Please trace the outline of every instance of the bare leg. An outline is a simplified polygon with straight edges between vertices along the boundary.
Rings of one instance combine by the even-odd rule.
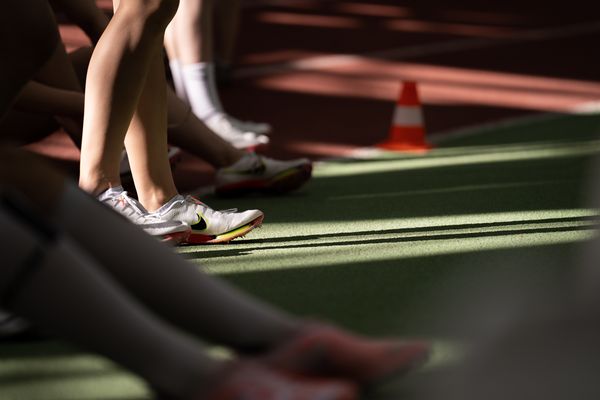
[[[91,193],[98,193],[109,187],[120,185],[119,164],[124,141],[149,75],[152,59],[158,55],[162,44],[164,29],[177,8],[178,0],[129,0],[117,8],[114,16],[94,51],[88,72],[86,92],[86,108],[84,117],[80,185],[83,189]],[[144,144],[144,138],[134,137],[142,132],[151,138],[152,134],[141,129],[133,129],[128,140],[132,159],[144,150],[135,147]],[[163,104],[164,90],[159,82],[151,85],[150,92],[157,91],[157,102]],[[146,163],[144,159],[134,162],[134,176],[140,177],[140,169]],[[132,125],[148,129],[149,125],[142,125],[139,115]],[[159,114],[156,118],[159,124],[164,117]],[[165,191],[174,190],[174,187],[164,187]],[[147,112],[142,112],[142,116],[147,116]],[[163,127],[153,127],[157,131]],[[164,165],[159,162],[157,168]],[[166,152],[162,155],[166,160]]]
[[[270,399],[294,399],[355,400],[357,388],[349,382],[338,380],[312,382],[298,378],[290,378],[256,362],[227,362],[213,359],[189,337],[165,323],[147,310],[121,286],[104,271],[102,265],[96,262],[68,236],[39,228],[41,217],[9,207],[6,202],[0,206],[0,252],[11,252],[0,270],[0,304],[71,341],[111,358],[147,380],[159,393],[159,398],[178,399],[263,399],[266,393]],[[23,203],[12,201],[23,209]]]
[[[14,188],[25,195],[45,215],[51,218],[72,237],[77,239],[78,245],[95,259],[115,279],[131,293],[158,314],[191,332],[213,341],[237,348],[254,350],[267,349],[285,339],[297,330],[299,322],[294,318],[238,291],[222,282],[201,273],[189,263],[173,253],[169,247],[159,244],[155,239],[141,233],[139,228],[125,222],[112,211],[101,206],[94,200],[72,187],[63,183],[63,179],[33,156],[24,156],[20,151],[1,153],[0,162],[0,185]],[[89,230],[90,225],[103,234],[92,234]],[[15,173],[6,171],[5,165],[11,165]],[[86,223],[80,224],[84,218]]]
[[[217,373],[221,364],[207,357],[201,346],[179,333],[146,310],[108,275],[103,271],[102,266],[95,261],[71,239],[59,233],[50,237],[27,223],[27,214],[21,215],[17,212],[8,212],[9,208],[0,206],[0,232],[2,253],[10,251],[11,255],[0,270],[2,305],[63,338],[105,355],[140,375],[157,388],[172,395],[187,396],[195,391],[210,376]]]
[[[169,26],[167,31],[165,43],[169,57],[177,59],[184,65],[202,62],[213,62],[212,44],[213,38],[212,33],[213,29],[212,24],[212,0],[182,0],[178,12]]]
[[[172,253],[172,249],[158,243],[153,238],[139,234],[138,227],[128,224],[119,224],[116,217],[107,210],[98,210],[95,203],[75,190],[68,190],[65,194],[57,215],[65,229],[74,237],[80,238],[79,243],[118,281],[156,313],[188,331],[214,342],[235,348],[251,351],[267,350],[290,336],[299,327],[296,319],[240,292],[220,281],[201,273],[190,263]],[[85,217],[89,225],[107,233],[90,238],[80,222]],[[75,207],[78,212],[71,212]]]
[[[41,232],[37,224],[23,228],[23,221],[15,221],[13,215],[0,211],[1,253],[12,255],[0,268],[0,298],[13,309],[75,340],[116,359],[146,377],[150,382],[174,395],[187,395],[197,383],[197,379],[214,371],[219,366],[207,358],[191,342],[148,314],[103,272],[97,269],[95,261],[87,257],[86,252],[67,238]],[[63,178],[44,165],[18,151],[0,148],[0,186],[23,194],[42,211],[41,215],[64,208],[62,198],[65,186]],[[43,62],[48,53],[36,52],[35,46],[21,50],[5,46],[8,36],[0,35],[0,48],[5,56],[16,55],[19,62],[3,65],[1,79],[5,90],[0,93],[0,116],[4,112],[22,86]],[[16,13],[10,16],[16,24],[1,20],[3,28],[17,25],[31,29],[36,25],[25,24],[32,15],[48,16],[41,7],[37,13],[31,13],[32,6],[43,5],[29,0],[8,3]],[[94,215],[104,213],[127,230],[133,228],[92,200],[84,196]],[[109,330],[110,340],[105,335],[95,336],[99,331],[115,325],[126,330]],[[17,273],[26,261],[27,267],[26,274]],[[136,232],[143,240],[152,240]],[[44,42],[40,36],[40,45],[55,42]],[[148,242],[150,249],[158,244]],[[7,76],[10,84],[4,85]],[[42,17],[39,22],[46,22]]]
[[[246,153],[233,147],[227,142],[215,134],[190,112],[188,107],[169,89],[168,97],[169,123],[168,135],[170,143],[182,148],[194,155],[203,159],[216,168],[222,168],[233,164],[243,157]],[[0,123],[0,140],[15,145],[22,145],[32,143],[42,139],[59,128],[59,124],[55,121],[53,114],[32,110],[28,112],[20,111],[13,108]],[[75,121],[73,125],[63,126],[68,131],[77,146],[81,143],[81,122]],[[54,101],[55,106],[59,103],[56,96],[48,99]],[[58,119],[62,124],[65,119]],[[84,108],[81,104],[81,113]],[[60,95],[59,90],[55,96]],[[32,97],[37,95],[33,92]]]
[[[34,298],[29,298],[24,291],[13,292],[12,306],[37,321],[47,319],[51,327],[55,327],[58,320],[49,316],[48,309],[54,307],[58,315],[64,317],[67,324],[61,329],[89,340],[92,336],[78,330],[92,325],[81,324],[78,313],[90,315],[80,303],[87,299],[87,305],[106,315],[110,308],[105,306],[109,303],[118,305],[110,313],[114,323],[138,320],[140,330],[133,341],[127,339],[127,349],[143,335],[153,341],[145,350],[151,350],[165,344],[168,334],[162,326],[136,313],[136,305],[126,301],[118,289],[112,290],[100,274],[95,274],[79,262],[68,263],[62,256],[56,263],[51,258],[58,255],[56,249],[47,252],[44,263],[53,265],[52,269],[43,271],[51,276],[41,274],[29,280],[26,291],[34,293]],[[18,92],[25,83],[49,57],[57,39],[56,32],[51,13],[46,1],[26,0],[9,1],[3,5],[3,12],[0,16],[0,49],[3,57],[12,62],[0,64],[0,77],[3,89],[0,93],[0,116],[2,116]],[[43,165],[38,167],[33,175],[28,173],[22,174],[9,172],[15,167],[14,161],[23,159],[22,153],[0,149],[0,185],[13,189],[26,188],[36,192],[45,207],[57,206],[57,194],[63,186],[62,178],[52,173]],[[1,233],[3,245],[10,245],[10,250],[2,251],[3,255],[11,253],[11,261],[18,260],[19,256],[37,247],[30,244],[37,242],[39,234],[33,235],[17,226]],[[83,291],[84,299],[78,299],[78,306],[72,310],[72,298],[61,297],[65,292],[52,285],[60,281],[55,274],[66,270],[83,278],[75,288]],[[16,270],[6,259],[0,269],[3,295],[8,287],[6,283],[14,278]],[[163,374],[158,374],[154,383],[160,386],[177,386],[177,390],[189,390],[183,381],[167,383]],[[136,363],[129,362],[126,355],[131,353],[118,351],[115,358],[123,357],[122,361],[128,366]],[[155,363],[159,366],[164,360],[162,356],[168,356],[174,348],[168,347]],[[138,371],[151,377],[155,374],[148,369],[148,365],[142,365]],[[187,345],[187,349],[180,348],[184,357],[198,350]],[[85,343],[100,349],[106,349],[103,335],[100,343]],[[2,229],[8,229],[11,222],[3,216]],[[197,365],[189,365],[194,373],[201,371]],[[27,165],[26,172],[32,166],[26,162],[19,167]],[[186,365],[179,358],[176,365]],[[75,311],[70,316],[68,310]],[[22,39],[17,42],[14,37]]]
[[[39,233],[49,238],[50,243],[34,248],[34,252],[22,251],[29,239],[12,228],[0,212],[0,237],[3,231],[12,235],[0,241],[0,251],[16,239],[18,245],[11,248],[10,264],[0,269],[0,298],[13,309],[76,341],[112,357],[141,374],[164,390],[174,394],[178,388],[188,393],[207,382],[205,378],[221,373],[221,366],[206,357],[188,341],[143,311],[125,292],[129,293],[156,313],[179,327],[208,339],[242,350],[269,354],[263,361],[274,367],[300,373],[345,377],[360,383],[367,383],[393,372],[411,368],[428,353],[425,343],[373,342],[353,336],[333,327],[307,325],[295,318],[239,292],[222,282],[201,273],[166,247],[161,245],[72,185],[64,184],[62,178],[34,160],[10,153],[0,154],[0,166],[11,165],[17,173],[7,173],[0,167],[0,186],[11,188],[25,195],[45,217],[53,217],[69,238],[74,238],[73,244],[55,234]],[[97,337],[99,327],[117,327],[118,331]],[[39,231],[44,218],[35,216],[29,226]],[[14,272],[26,261],[29,268],[17,277]],[[332,395],[332,399],[355,398]],[[298,398],[324,398],[306,395]],[[324,364],[332,370],[322,371]],[[19,254],[27,256],[19,261]],[[51,317],[62,315],[65,319]]]
[[[214,340],[242,348],[265,351],[290,338],[298,331],[297,322],[292,318],[269,308],[202,274],[180,258],[77,188],[64,182],[63,178],[46,166],[19,152],[0,149],[0,188],[7,189],[12,196],[0,197],[0,253],[7,254],[0,269],[0,305],[23,316],[68,340],[109,357],[142,376],[157,390],[173,399],[225,398],[264,398],[260,393],[267,393],[273,398],[340,400],[356,399],[355,384],[340,380],[310,382],[298,377],[288,377],[271,369],[267,360],[227,363],[210,358],[197,343],[160,319],[159,315]],[[61,225],[57,228],[45,218],[53,215]],[[16,174],[6,173],[7,164],[16,169]],[[153,315],[140,302],[158,312]],[[28,168],[20,170],[24,163]]]
[[[167,87],[161,54],[161,47],[159,46],[150,62],[150,67],[145,85],[135,114],[125,139],[125,145],[129,156],[130,164],[139,200],[150,212],[159,208],[178,193],[174,183],[167,155]]]
[[[168,116],[169,126],[168,133],[170,142],[207,161],[216,168],[228,166],[238,161],[246,153],[233,147],[213,132],[189,111],[189,107],[173,93],[171,89],[167,87]],[[81,89],[85,83],[86,73],[91,55],[91,48],[82,48],[68,55],[64,51],[63,45],[57,47],[50,61],[43,68],[43,73],[38,75],[43,77],[52,87],[63,88],[70,88],[69,94],[81,93],[77,102],[78,107],[74,107],[80,115],[83,115],[83,93]],[[27,112],[12,110],[0,125],[3,141],[8,141],[18,145],[30,143],[41,139],[52,132],[58,127],[52,115],[34,110]],[[81,121],[71,120],[72,124],[65,124],[66,117],[58,120],[68,132],[78,146],[81,142]],[[57,98],[63,94],[57,89],[55,94],[49,99],[57,109],[57,114],[63,114],[68,111],[59,109],[62,102]],[[161,154],[155,156],[162,160],[164,153],[160,149]],[[36,97],[39,93],[32,91],[31,96]],[[77,85],[73,81],[74,75],[77,80]],[[62,52],[61,57],[56,53]],[[40,102],[34,98],[35,103]]]

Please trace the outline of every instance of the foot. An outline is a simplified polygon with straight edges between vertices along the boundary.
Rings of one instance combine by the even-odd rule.
[[[204,120],[205,124],[216,134],[228,142],[234,147],[238,149],[253,149],[268,144],[270,140],[267,136],[253,132],[241,130],[233,125],[224,114],[217,114],[210,118]]]
[[[280,346],[267,356],[267,364],[273,368],[283,371],[315,376],[332,377],[351,380],[361,385],[366,386],[374,385],[392,376],[404,373],[416,367],[426,360],[430,351],[430,345],[423,341],[377,340],[355,336],[331,326],[314,324],[302,329],[294,338]]]
[[[165,242],[175,244],[185,241],[190,234],[191,230],[188,225],[179,221],[167,220],[161,219],[149,214],[141,204],[136,200],[130,197],[121,187],[106,190],[98,196],[98,200],[127,218],[135,224],[141,227],[144,231],[152,236],[159,237]]]
[[[266,123],[262,123],[250,121],[243,121],[229,115],[227,115],[227,118],[232,125],[242,131],[252,132],[261,135],[268,135],[272,130],[271,124]]]
[[[304,378],[288,376],[265,367],[258,363],[245,361],[232,363],[222,371],[212,382],[212,386],[189,399],[197,400],[201,399],[210,400],[303,400],[311,399],[320,400],[357,400],[357,388],[352,384],[347,382],[330,380],[311,380]]]
[[[304,158],[287,161],[280,161],[261,156],[254,153],[250,153],[231,166],[217,170],[215,190],[218,195],[225,196],[241,195],[256,192],[276,194],[286,193],[297,189],[310,179],[312,172],[312,164],[310,160]]]
[[[190,226],[192,230],[187,240],[188,243],[198,244],[207,243],[226,243],[238,237],[242,237],[255,228],[261,225],[265,214],[258,210],[250,210],[242,212],[235,212],[235,210],[217,211],[191,196],[187,196],[177,195],[155,212],[150,214],[162,220],[181,221]]]

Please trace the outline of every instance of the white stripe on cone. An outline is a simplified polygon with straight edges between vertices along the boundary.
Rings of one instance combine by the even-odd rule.
[[[424,126],[424,121],[422,111],[420,107],[415,107],[397,106],[394,112],[393,119],[393,126]]]

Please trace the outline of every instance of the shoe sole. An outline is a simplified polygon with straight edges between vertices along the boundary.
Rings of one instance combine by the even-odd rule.
[[[161,241],[162,242],[166,244],[173,245],[178,245],[186,242],[191,234],[191,230],[187,230],[189,231],[170,233],[172,234],[163,235]]]
[[[292,168],[284,171],[267,180],[252,180],[224,186],[218,187],[215,190],[216,195],[223,197],[233,197],[253,193],[262,193],[276,195],[287,193],[298,189],[310,179],[312,175],[312,164],[307,164]]]
[[[206,244],[227,243],[236,238],[245,236],[249,232],[261,225],[264,218],[264,215],[263,215],[246,224],[231,231],[218,235],[208,235],[194,232],[193,229],[185,243],[192,244]]]

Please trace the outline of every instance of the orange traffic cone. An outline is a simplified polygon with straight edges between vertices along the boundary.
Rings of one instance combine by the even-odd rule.
[[[426,151],[432,147],[425,140],[425,130],[422,109],[418,95],[416,82],[410,81],[405,81],[403,83],[393,116],[392,125],[390,129],[389,138],[385,141],[376,145],[377,147],[388,150],[397,151],[422,152]]]

